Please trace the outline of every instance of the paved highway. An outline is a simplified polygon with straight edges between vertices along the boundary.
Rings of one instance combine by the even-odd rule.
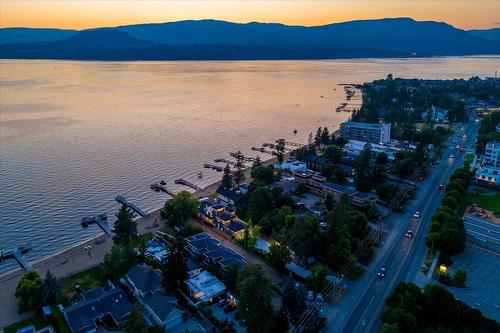
[[[440,204],[445,192],[438,189],[439,184],[446,184],[449,178],[455,169],[463,165],[463,153],[457,153],[454,147],[458,143],[467,147],[474,142],[477,134],[478,125],[470,123],[465,126],[464,131],[467,135],[467,139],[458,139],[456,133],[449,141],[449,148],[443,149],[442,157],[439,164],[431,169],[429,177],[419,184],[419,189],[417,193],[417,198],[408,204],[406,213],[402,215],[392,215],[387,222],[393,226],[405,224],[408,228],[400,228],[401,234],[384,258],[380,267],[384,267],[387,272],[385,278],[378,277],[375,273],[362,296],[345,323],[341,331],[345,333],[376,332],[380,329],[381,323],[379,317],[385,305],[384,301],[396,285],[403,280],[414,281],[426,254],[425,237],[430,226],[432,216]],[[421,218],[417,219],[411,217],[415,211],[421,212]],[[405,237],[405,230],[413,230],[413,237]],[[456,156],[453,160],[449,158],[451,152]]]

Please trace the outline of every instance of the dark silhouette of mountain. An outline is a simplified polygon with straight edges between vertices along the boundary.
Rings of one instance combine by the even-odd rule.
[[[0,30],[0,44],[15,43],[26,43],[48,41],[55,41],[65,39],[70,37],[79,31],[73,30],[52,29],[38,28],[4,28]]]
[[[500,42],[500,28],[491,28],[493,29],[479,30],[468,30],[467,32],[471,35],[475,37],[476,37],[493,41],[498,42]]]
[[[332,58],[432,56],[486,54],[500,54],[500,43],[473,36],[469,33],[444,23],[432,22],[418,22],[408,18],[353,21],[313,27],[289,26],[278,24],[249,23],[243,24],[212,20],[187,21],[153,24],[144,24],[85,30],[74,33],[68,38],[58,40],[33,43],[3,44],[0,50],[0,58],[36,58],[126,60],[197,59],[309,59]]]

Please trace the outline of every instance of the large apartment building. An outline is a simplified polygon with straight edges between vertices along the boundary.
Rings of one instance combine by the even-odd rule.
[[[500,141],[491,141],[493,142],[488,142],[485,149],[485,153],[483,161],[483,164],[491,166],[498,168],[500,168]]]
[[[390,141],[391,124],[376,124],[357,122],[345,122],[340,125],[340,136],[346,138],[350,140],[355,140],[372,143],[384,143]]]

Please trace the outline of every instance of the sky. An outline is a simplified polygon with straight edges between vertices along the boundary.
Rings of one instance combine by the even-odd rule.
[[[144,23],[152,23],[196,19],[217,19],[241,23],[252,22],[275,22],[293,25],[303,25],[310,26],[354,20],[390,17],[410,17],[420,21],[430,20],[445,22],[462,29],[483,29],[500,27],[500,0],[479,0],[475,1],[455,0],[392,0],[388,1],[368,0],[251,0],[184,0],[180,1],[158,0],[0,0],[0,27],[36,27],[78,29]]]

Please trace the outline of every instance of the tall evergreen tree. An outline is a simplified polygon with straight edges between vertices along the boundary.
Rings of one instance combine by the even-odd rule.
[[[120,245],[128,245],[131,241],[137,237],[137,225],[133,218],[133,214],[131,210],[123,204],[119,211],[116,215],[117,218],[114,224],[114,233],[113,240],[115,244]]]
[[[187,269],[186,260],[185,243],[183,239],[177,239],[172,245],[169,253],[164,260],[162,267],[162,271],[163,275],[162,280],[162,284],[169,292],[174,292],[178,289],[182,288],[185,281],[188,277],[188,273]]]
[[[314,140],[314,143],[316,147],[319,147],[321,143],[322,128],[320,127],[318,127]]]
[[[329,131],[327,127],[324,127],[321,133],[321,139],[320,137],[321,144],[323,144],[325,146],[329,144],[330,142],[330,136]]]
[[[36,271],[30,270],[25,273],[20,280],[18,285],[15,291],[15,296],[19,298],[18,310],[20,314],[28,310],[34,309],[40,305],[41,297],[41,289],[43,282],[42,280]]]
[[[238,151],[235,155],[236,161],[234,168],[235,169],[233,177],[233,184],[235,188],[239,188],[239,187],[243,181],[245,176],[243,171],[245,167],[244,162],[244,155],[240,152],[242,151]]]
[[[262,166],[262,162],[259,155],[257,155],[252,165],[252,170],[254,170],[254,169],[259,167]]]
[[[47,271],[42,285],[41,294],[43,304],[54,304],[57,300],[61,292],[61,288],[59,283],[53,274],[48,270]]]
[[[229,164],[226,164],[226,165],[223,171],[223,175],[222,179],[221,186],[225,188],[232,188],[233,184],[232,174],[231,171]]]
[[[282,306],[279,311],[276,314],[274,318],[273,323],[271,330],[271,332],[276,333],[287,333],[289,329],[289,324],[288,319],[284,310]]]
[[[285,141],[283,140],[279,140],[276,145],[276,150],[277,162],[279,163],[283,163],[284,159],[285,143]]]
[[[144,310],[141,305],[135,304],[124,326],[124,333],[131,333],[148,332],[148,325],[144,317]]]

